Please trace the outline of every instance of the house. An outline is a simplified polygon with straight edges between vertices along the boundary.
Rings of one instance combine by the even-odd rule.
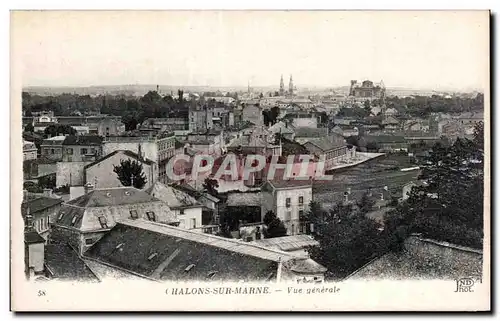
[[[128,150],[119,150],[108,154],[105,156],[91,163],[84,166],[85,176],[85,182],[93,184],[97,188],[103,188],[120,187],[124,185],[119,180],[117,175],[113,171],[115,166],[120,166],[121,161],[129,160],[131,161],[135,161],[141,164],[143,169],[142,171],[146,178],[146,185],[142,188],[148,188],[158,180],[159,173],[157,164],[153,161]]]
[[[420,280],[427,279],[456,280],[465,277],[471,278],[475,280],[481,279],[483,267],[483,254],[481,250],[426,238],[420,234],[412,234],[404,241],[404,251],[394,252],[387,253],[373,260],[349,276],[349,280],[378,280],[382,279],[393,280]]]
[[[62,162],[85,162],[94,161],[100,157],[103,154],[102,149],[102,137],[93,135],[80,135],[76,136],[66,136],[62,143],[63,149]]]
[[[221,200],[214,196],[197,190],[191,186],[185,183],[176,184],[172,185],[177,189],[182,191],[186,193],[194,198],[206,208],[212,211],[214,216],[215,220],[214,224],[219,224],[219,215]]]
[[[164,282],[168,281],[231,282],[301,282],[323,282],[326,268],[309,258],[295,256],[285,252],[261,247],[241,241],[217,236],[143,220],[133,220],[127,219],[120,222],[90,248],[83,256],[86,263],[96,267],[101,265],[101,270],[107,269],[115,271],[124,278],[133,277],[145,280]]]
[[[44,157],[28,160],[23,161],[23,176],[25,180],[35,179],[52,174],[56,174],[57,170],[57,161],[55,160]]]
[[[244,108],[243,106],[242,118],[243,122],[248,121],[256,125],[263,125],[263,121],[262,108],[257,104],[245,104]]]
[[[308,150],[310,154],[315,155],[317,159],[325,159],[325,169],[329,169],[340,162],[344,161],[346,162],[355,156],[355,147],[353,147],[354,151],[349,150],[346,143],[344,138],[337,134],[330,134],[332,135],[324,136],[319,138],[311,139],[304,144],[304,147]]]
[[[174,186],[166,185],[159,182],[156,182],[149,188],[144,191],[154,197],[159,199],[166,204],[179,220],[179,227],[187,229],[194,229],[203,230],[204,225],[212,225],[214,220],[213,211],[207,209],[199,202],[196,199],[180,189],[175,188]]]
[[[66,125],[78,127],[82,128],[88,128],[88,133],[92,135],[103,136],[101,137],[120,135],[125,131],[125,125],[121,121],[121,116],[112,116],[101,114],[97,115],[81,116],[57,116],[57,123],[62,125]]]
[[[295,133],[295,141],[299,143],[300,144],[304,144],[309,140],[327,136],[328,134],[328,128],[317,128],[303,127],[299,127],[294,129]]]
[[[387,116],[383,119],[382,119],[381,123],[385,130],[386,129],[391,130],[395,130],[399,128],[399,127],[400,122],[394,117],[392,116]]]
[[[44,157],[54,160],[58,161],[62,161],[63,155],[63,143],[66,138],[66,136],[60,135],[61,136],[57,136],[49,138],[43,140],[40,146],[41,148],[41,155]]]
[[[23,161],[37,159],[37,148],[35,144],[35,143],[29,141],[23,140]]]
[[[344,137],[355,136],[359,136],[359,132],[358,127],[350,125],[336,125],[332,128],[331,132],[336,134],[341,135]]]
[[[143,191],[130,187],[94,189],[92,185],[86,185],[85,194],[69,201],[62,205],[53,224],[52,238],[58,242],[67,242],[81,254],[112,228],[118,221],[126,218],[155,221],[164,224],[178,224],[178,220],[168,206],[158,199],[151,196]]]
[[[279,219],[283,221],[289,235],[303,234],[306,230],[306,226],[301,223],[303,217],[308,210],[312,197],[312,180],[291,179],[287,180],[283,179],[274,179],[266,182],[262,188],[262,204],[261,213],[262,221],[267,211],[273,211]]]
[[[26,216],[30,215],[30,223],[38,234],[46,241],[48,240],[50,234],[51,226],[55,220],[63,202],[63,200],[53,194],[50,189],[46,189],[43,195],[36,195],[23,190],[23,201],[21,205],[21,214],[26,221]]]
[[[285,138],[289,140],[293,141],[295,137],[294,127],[286,122],[282,121],[280,121],[268,128],[269,132],[270,132],[274,135],[279,134],[283,136]]]
[[[105,137],[103,143],[103,156],[119,150],[128,150],[138,154],[142,153],[144,158],[155,162],[158,166],[158,176],[161,181],[166,181],[166,168],[168,161],[175,153],[175,135],[171,132],[162,132],[152,136],[144,136],[134,133],[130,135],[114,136]]]
[[[237,213],[239,214],[237,218],[231,217],[225,217],[226,222],[232,222],[232,229],[235,230],[240,228],[242,224],[250,224],[262,222],[261,210],[262,204],[262,197],[260,191],[254,191],[242,192],[236,191],[238,192],[228,192],[225,205],[226,207],[226,213]]]
[[[207,130],[205,131],[197,132],[193,132],[188,134],[186,143],[188,143],[190,147],[206,155],[213,155],[217,156],[221,154],[224,146],[224,136],[222,131],[214,130]]]

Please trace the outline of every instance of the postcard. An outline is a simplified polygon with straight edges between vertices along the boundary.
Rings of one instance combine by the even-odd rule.
[[[11,11],[11,311],[490,311],[490,133],[490,11]]]

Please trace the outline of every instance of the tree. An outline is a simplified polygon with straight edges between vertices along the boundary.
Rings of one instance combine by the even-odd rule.
[[[367,193],[364,193],[361,198],[357,205],[358,205],[359,209],[361,213],[365,214],[371,211],[373,206],[374,206],[375,202],[372,198],[369,197]]]
[[[68,125],[63,125],[57,124],[55,125],[49,125],[49,126],[45,128],[44,133],[47,137],[52,137],[62,135],[76,135],[77,131],[72,127]]]
[[[286,236],[287,234],[287,230],[283,223],[277,216],[273,211],[268,211],[265,215],[264,219],[263,221],[266,226],[266,229],[264,231],[264,235],[266,238],[270,238]]]
[[[354,212],[351,206],[346,206],[339,204],[324,216],[320,231],[315,234],[315,239],[319,242],[319,246],[308,249],[312,259],[323,265],[328,269],[329,277],[338,278],[343,278],[361,267],[372,259],[387,251],[387,243],[385,237],[380,231],[380,226],[376,221]]]
[[[216,179],[212,179],[208,177],[207,177],[202,185],[203,187],[207,192],[208,193],[213,196],[217,196],[218,194],[217,188],[219,187],[218,181]]]
[[[113,172],[117,174],[118,178],[123,186],[132,186],[138,189],[142,189],[147,182],[146,176],[143,172],[143,168],[142,163],[135,160],[128,159],[126,160],[121,160],[119,166],[112,165],[114,166]]]
[[[481,133],[480,128],[474,140],[457,139],[452,146],[444,146],[437,144],[433,147],[429,155],[422,164],[422,173],[420,178],[427,182],[422,186],[413,188],[407,200],[388,215],[385,220],[386,229],[391,239],[401,241],[401,231],[422,233],[427,237],[456,244],[481,248],[483,244],[483,215],[484,189],[483,150],[480,137]]]
[[[30,123],[29,123],[25,126],[24,131],[27,132],[34,132],[34,128],[32,124]]]
[[[368,116],[371,112],[371,105],[369,100],[365,100],[364,103],[364,109],[368,114]]]
[[[278,116],[279,116],[280,112],[280,111],[279,107],[274,107],[270,109],[269,114],[269,121],[271,125],[272,125],[276,124]]]

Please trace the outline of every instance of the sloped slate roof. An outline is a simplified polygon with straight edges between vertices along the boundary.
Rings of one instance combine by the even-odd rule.
[[[171,208],[179,208],[197,206],[201,206],[199,202],[194,198],[187,193],[183,191],[161,183],[157,181],[152,186],[145,190],[145,192],[154,197],[155,197],[164,202]]]
[[[54,198],[46,197],[41,196],[31,200],[22,203],[22,209],[23,217],[28,207],[29,209],[31,214],[35,214],[35,213],[62,203],[63,201],[62,199],[58,199]]]
[[[94,135],[79,135],[77,136],[67,136],[63,142],[62,144],[65,145],[73,145],[90,146],[94,145],[99,146],[101,145],[103,141],[102,137]]]
[[[304,145],[307,149],[308,144],[312,144],[319,148],[324,152],[343,147],[347,146],[346,145],[345,140],[341,135],[333,134],[335,135],[331,135],[317,138],[316,139],[312,139],[305,143]]]
[[[68,202],[67,204],[80,207],[95,207],[112,206],[133,204],[140,203],[155,202],[160,200],[154,197],[153,197],[145,192],[132,187],[121,187],[117,188],[107,188],[94,190]]]
[[[195,280],[199,281],[210,280],[238,281],[242,280],[249,281],[268,280],[274,276],[276,272],[279,258],[288,259],[292,257],[286,253],[268,250],[237,241],[145,221],[133,221],[127,220],[118,224],[85,253],[85,257],[92,259],[156,280]]]
[[[327,135],[327,128],[318,128],[300,127],[296,127],[294,130],[296,138],[297,137],[308,137],[315,138],[325,136]]]
[[[75,251],[67,244],[47,244],[45,247],[45,264],[52,275],[53,278],[61,280],[80,281],[84,281],[88,282],[91,281],[96,282],[100,280],[96,277]]]

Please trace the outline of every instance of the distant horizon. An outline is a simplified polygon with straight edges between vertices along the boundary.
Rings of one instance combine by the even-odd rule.
[[[155,88],[159,86],[161,91],[162,87],[187,88],[208,88],[216,90],[219,89],[236,89],[245,91],[248,87],[247,85],[228,85],[224,86],[204,85],[180,85],[167,84],[130,83],[126,84],[109,84],[87,85],[64,85],[60,86],[44,85],[29,85],[21,87],[23,91],[31,89],[51,89],[55,90],[60,89],[75,89],[98,88],[115,88],[117,89],[121,87],[150,87]],[[398,86],[390,86],[385,83],[385,88],[389,90],[404,90],[427,91],[433,91],[440,92],[444,91],[461,92],[472,92],[476,91],[484,93],[485,89],[469,87],[459,88],[448,88],[442,87],[438,88],[424,87],[410,87],[402,85]],[[310,89],[327,90],[343,88],[349,88],[350,84],[344,85],[295,85],[298,91]],[[250,89],[274,89],[278,90],[280,85],[250,85]],[[379,81],[373,81],[376,86]],[[288,89],[288,84],[285,84],[286,90]]]

